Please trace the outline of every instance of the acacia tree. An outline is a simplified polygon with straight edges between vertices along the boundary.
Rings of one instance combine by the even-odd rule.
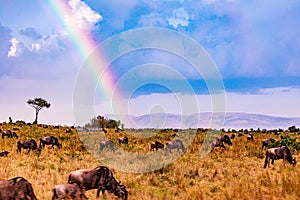
[[[34,108],[35,108],[35,122],[34,120],[33,124],[37,124],[38,120],[38,115],[40,110],[45,107],[45,108],[49,108],[51,104],[49,103],[45,100],[41,98],[36,98],[32,100],[30,98],[27,102],[27,103]]]

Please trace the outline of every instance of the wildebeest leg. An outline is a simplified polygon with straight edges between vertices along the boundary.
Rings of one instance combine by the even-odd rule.
[[[269,168],[269,159],[268,152],[266,152],[266,155],[264,167],[265,169],[268,165]]]
[[[27,154],[29,154],[29,153],[31,149],[32,148],[29,148]]]
[[[274,159],[272,159],[271,164],[274,165]]]
[[[97,191],[96,197],[99,198],[100,194],[100,190],[102,192],[102,196],[105,197],[105,189],[103,187],[99,187],[97,190]]]

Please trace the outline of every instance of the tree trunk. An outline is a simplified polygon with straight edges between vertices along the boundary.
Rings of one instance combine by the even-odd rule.
[[[34,120],[33,124],[37,124],[38,119],[38,115],[39,111],[37,109],[36,111],[35,122]]]

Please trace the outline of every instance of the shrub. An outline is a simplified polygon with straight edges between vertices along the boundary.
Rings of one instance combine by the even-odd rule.
[[[290,136],[286,135],[282,135],[280,136],[281,140],[275,142],[268,145],[269,148],[277,147],[282,146],[286,146],[292,149],[292,150],[296,150],[299,151],[300,149],[300,142],[297,142],[295,138],[291,138]]]

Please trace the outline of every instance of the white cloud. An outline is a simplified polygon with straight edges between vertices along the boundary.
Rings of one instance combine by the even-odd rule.
[[[7,57],[14,57],[18,56],[21,52],[20,48],[19,50],[18,47],[19,41],[15,38],[13,38],[10,40],[11,46],[7,55]]]
[[[37,51],[37,52],[41,50],[41,45],[37,43],[33,43],[32,45],[31,43],[30,51]]]
[[[71,24],[76,27],[87,31],[90,31],[94,29],[96,23],[102,20],[102,16],[96,12],[91,9],[86,3],[79,0],[70,0],[68,3],[72,10],[72,14],[70,15],[66,15],[65,18],[65,23],[67,24]]]
[[[169,24],[176,28],[178,27],[178,25],[184,26],[188,26],[189,24],[189,16],[185,9],[183,7],[181,8],[180,8],[173,10],[172,15],[170,18],[167,18]]]

